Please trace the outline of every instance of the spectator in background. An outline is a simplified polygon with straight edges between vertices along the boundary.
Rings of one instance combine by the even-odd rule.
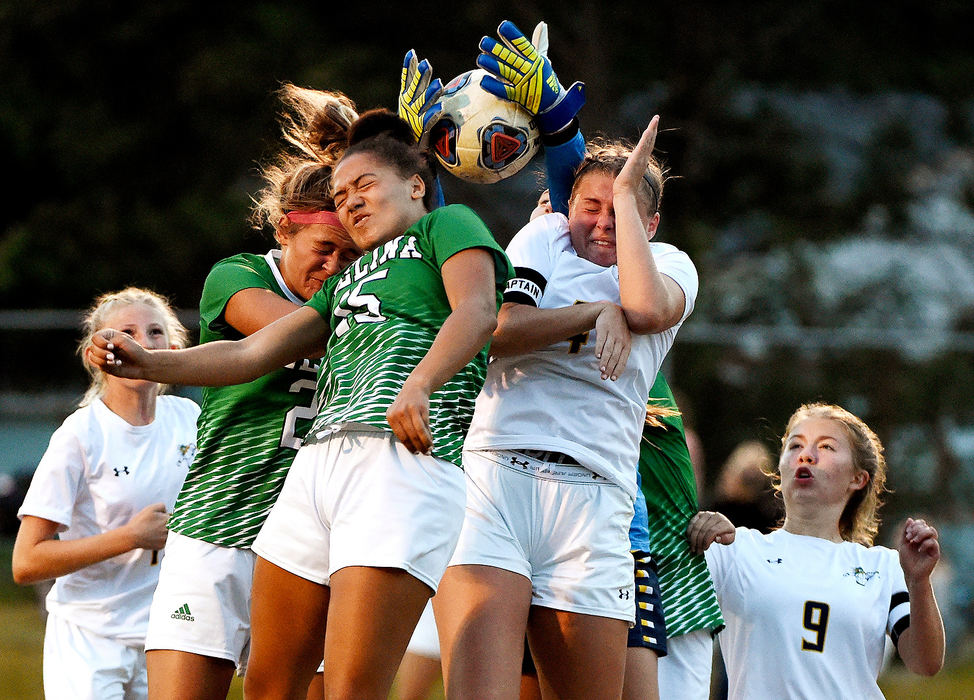
[[[766,533],[778,525],[782,514],[781,498],[776,498],[771,475],[773,462],[772,454],[763,443],[753,440],[747,440],[737,445],[723,464],[715,484],[712,509],[721,513],[738,526],[752,528]]]

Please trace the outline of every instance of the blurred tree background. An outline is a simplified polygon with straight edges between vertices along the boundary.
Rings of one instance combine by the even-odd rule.
[[[796,6],[777,2],[557,2],[550,0],[378,6],[354,10],[306,0],[126,3],[109,0],[4,0],[0,9],[0,158],[8,173],[0,219],[0,336],[3,419],[71,408],[37,398],[56,393],[78,396],[86,379],[70,355],[77,319],[13,311],[84,308],[96,294],[130,284],[151,286],[192,312],[211,264],[229,253],[267,250],[271,238],[248,227],[249,196],[258,190],[257,166],[277,144],[275,89],[283,82],[344,91],[363,108],[395,105],[402,56],[413,47],[444,80],[473,67],[479,38],[509,18],[529,35],[537,20],[548,21],[552,62],[563,83],[586,81],[589,99],[580,119],[585,133],[635,138],[654,112],[663,115],[658,148],[671,170],[659,237],[690,252],[700,271],[701,295],[665,367],[702,439],[710,481],[733,446],[745,438],[772,439],[799,402],[821,399],[843,403],[875,427],[890,449],[893,493],[886,514],[888,527],[906,512],[926,512],[944,525],[946,551],[959,570],[974,571],[974,538],[967,538],[974,510],[974,131],[974,4],[957,0],[911,0],[882,4],[811,0]],[[448,199],[474,205],[503,243],[525,222],[539,187],[535,167],[497,185],[471,186],[443,177]],[[970,623],[973,580],[966,574],[950,589],[957,625]]]

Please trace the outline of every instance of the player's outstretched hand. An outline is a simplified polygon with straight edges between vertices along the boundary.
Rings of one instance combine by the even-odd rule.
[[[432,67],[426,59],[419,61],[416,52],[411,49],[405,56],[401,73],[401,81],[398,102],[398,116],[409,124],[417,142],[420,141],[433,117],[443,108],[436,100],[442,90],[441,80],[432,78]]]
[[[922,519],[908,518],[901,529],[900,540],[898,548],[900,561],[907,582],[928,580],[940,558],[941,553],[937,530]]]
[[[132,533],[135,548],[158,550],[165,547],[168,531],[167,527],[168,515],[164,503],[157,503],[144,508],[133,516],[126,526]]]
[[[638,191],[650,161],[655,145],[659,123],[659,116],[655,115],[651,120],[613,184],[613,196],[628,194],[635,195]]]
[[[430,427],[429,406],[429,391],[425,390],[407,379],[396,398],[387,410],[386,415],[389,424],[397,438],[413,453],[430,454],[433,446]]]
[[[602,380],[610,379],[615,381],[625,368],[631,349],[631,332],[626,320],[625,314],[621,307],[609,301],[596,319],[595,328],[596,335],[595,354],[598,360]]]
[[[715,542],[720,544],[729,545],[735,540],[736,532],[734,526],[727,517],[720,513],[705,511],[699,511],[690,521],[687,528],[687,536],[691,551],[695,554],[700,554],[707,550],[711,544]]]
[[[116,376],[128,378],[144,378],[144,370],[150,354],[130,336],[125,333],[112,329],[102,329],[93,335],[91,342],[86,349],[86,356],[89,362],[105,372]]]
[[[505,20],[498,27],[499,42],[491,37],[483,37],[480,43],[481,54],[477,57],[477,65],[491,74],[482,78],[481,86],[493,95],[518,103],[530,113],[537,116],[540,130],[543,134],[552,134],[562,130],[570,124],[585,102],[584,84],[578,81],[566,89],[561,85],[546,54],[548,46],[547,25],[543,22],[538,23],[530,42],[512,22]]]

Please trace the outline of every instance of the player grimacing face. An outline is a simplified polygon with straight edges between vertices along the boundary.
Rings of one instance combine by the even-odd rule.
[[[298,297],[308,300],[320,289],[327,278],[343,270],[363,253],[345,232],[327,224],[310,224],[296,227],[292,233],[277,231],[276,236],[282,250],[280,269],[285,282]]]
[[[613,200],[613,185],[615,178],[609,174],[598,170],[583,175],[574,188],[569,210],[569,225],[571,242],[577,254],[581,257],[600,266],[606,267],[617,264],[615,216]],[[640,212],[640,217],[649,239],[655,232],[655,224],[650,231],[651,224],[656,219]]]
[[[825,418],[808,418],[796,424],[785,442],[779,461],[782,494],[786,504],[800,501],[818,503],[825,505],[845,504],[853,492],[866,486],[869,478],[868,473],[856,467],[854,462],[851,442],[841,422]]]
[[[425,184],[419,174],[403,179],[395,169],[368,152],[358,152],[342,159],[332,175],[334,201],[339,218],[354,242],[365,251],[371,250],[401,234],[426,213],[422,198],[425,194]]]

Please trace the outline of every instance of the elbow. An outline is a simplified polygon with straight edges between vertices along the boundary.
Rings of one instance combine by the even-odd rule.
[[[641,311],[632,311],[628,309],[624,309],[628,326],[633,334],[644,335],[659,333],[673,326],[675,322],[669,317],[657,312],[651,310]]]
[[[483,341],[482,345],[493,344],[498,324],[496,312],[492,310],[482,314],[477,327],[480,330]]]
[[[12,577],[14,582],[18,585],[23,586],[35,584],[45,580],[46,577],[42,576],[40,572],[32,568],[24,562],[15,557],[12,562]]]

